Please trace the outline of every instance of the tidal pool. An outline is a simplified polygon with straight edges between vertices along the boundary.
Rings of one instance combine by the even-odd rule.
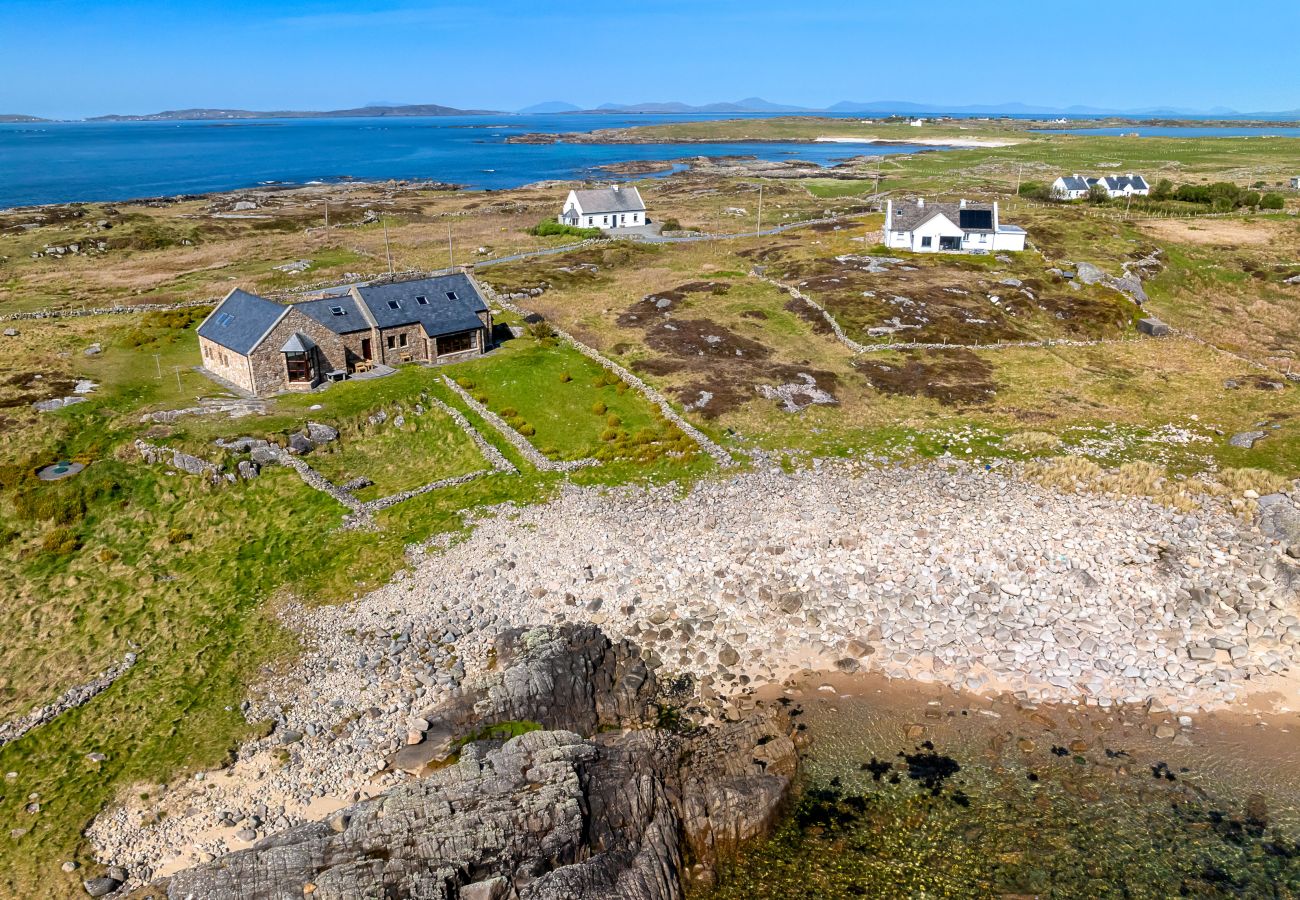
[[[1294,713],[1198,715],[1188,724],[1167,711],[1024,705],[1012,697],[984,699],[933,686],[892,683],[880,676],[810,678],[784,692],[811,742],[805,753],[799,793],[777,834],[722,870],[719,886],[694,892],[692,900],[758,900],[762,898],[1047,898],[1300,897],[1300,717]]]

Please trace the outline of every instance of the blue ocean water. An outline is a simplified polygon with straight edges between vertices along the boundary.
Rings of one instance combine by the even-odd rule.
[[[504,189],[542,180],[582,177],[595,166],[630,160],[659,160],[690,156],[750,155],[766,159],[799,159],[829,165],[853,156],[910,152],[923,148],[863,145],[744,143],[631,145],[555,144],[507,144],[510,134],[571,132],[699,119],[700,116],[641,115],[522,115],[159,122],[0,124],[0,207],[78,201],[101,201],[242,189],[269,182],[304,183],[313,181],[403,179],[451,182],[473,188]]]

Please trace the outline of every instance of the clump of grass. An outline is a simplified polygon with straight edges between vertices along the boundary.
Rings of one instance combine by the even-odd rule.
[[[596,401],[591,408],[594,415],[601,416],[605,415],[608,409],[607,405],[602,401]]]
[[[622,419],[617,414],[611,413],[606,417],[606,424],[612,428],[616,428],[622,425]]]
[[[1010,435],[1003,443],[1003,447],[1010,450],[1027,453],[1038,453],[1056,449],[1061,443],[1059,437],[1048,432],[1036,431],[1026,431]]]
[[[572,381],[572,377],[569,372],[565,371],[559,375],[559,381],[562,383],[568,383]]]
[[[56,526],[44,535],[41,544],[41,549],[44,553],[60,555],[67,555],[76,551],[80,547],[80,542],[75,531],[65,526]]]
[[[1146,461],[1132,461],[1115,468],[1107,469],[1084,457],[1065,456],[1032,461],[1025,464],[1023,471],[1026,476],[1048,487],[1067,492],[1091,491],[1133,497],[1144,497],[1187,513],[1200,507],[1209,499],[1227,501],[1229,506],[1243,516],[1251,515],[1258,508],[1253,499],[1245,496],[1248,490],[1260,495],[1280,490],[1288,483],[1284,477],[1259,469],[1226,469],[1219,472],[1188,477],[1172,477],[1165,467]]]

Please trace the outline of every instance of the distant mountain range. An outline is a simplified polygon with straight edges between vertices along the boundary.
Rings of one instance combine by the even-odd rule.
[[[850,113],[1035,115],[1067,116],[1071,115],[1150,116],[1300,116],[1300,109],[1277,112],[1243,113],[1230,108],[1218,107],[1201,110],[1173,107],[1157,107],[1126,109],[1074,105],[1067,107],[1038,106],[1015,102],[998,104],[942,105],[895,100],[869,101],[841,101],[823,108],[807,107],[774,103],[755,96],[738,101],[696,105],[679,102],[652,102],[632,104],[605,103],[588,110],[564,101],[552,101],[523,109],[518,113],[650,113],[673,114],[710,113]]]
[[[774,103],[757,96],[736,101],[694,105],[676,101],[632,103],[604,103],[591,109],[561,100],[546,101],[517,110],[517,114],[724,114],[767,113],[816,114],[820,113],[929,115],[952,114],[978,115],[1151,117],[1210,116],[1264,119],[1300,118],[1300,110],[1244,113],[1225,107],[1215,107],[1203,110],[1175,107],[1156,107],[1124,109],[1077,105],[1065,107],[1038,106],[1015,102],[996,104],[946,106],[905,101],[841,101],[822,109]],[[85,120],[95,122],[157,121],[214,121],[264,119],[446,116],[469,115],[502,115],[499,110],[463,109],[433,104],[400,104],[374,100],[362,107],[324,111],[253,111],[240,109],[198,108],[165,111],[140,115],[115,114],[92,117]],[[38,123],[52,121],[40,117],[17,114],[0,114],[0,123]]]

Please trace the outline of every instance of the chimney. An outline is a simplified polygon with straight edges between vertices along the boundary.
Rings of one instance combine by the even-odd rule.
[[[924,208],[925,204],[924,198],[917,198],[916,204],[918,208]]]
[[[959,202],[959,209],[965,209],[967,205],[966,199],[962,198]]]
[[[995,200],[992,205],[993,230],[996,232],[999,227],[999,218],[998,201]]]

